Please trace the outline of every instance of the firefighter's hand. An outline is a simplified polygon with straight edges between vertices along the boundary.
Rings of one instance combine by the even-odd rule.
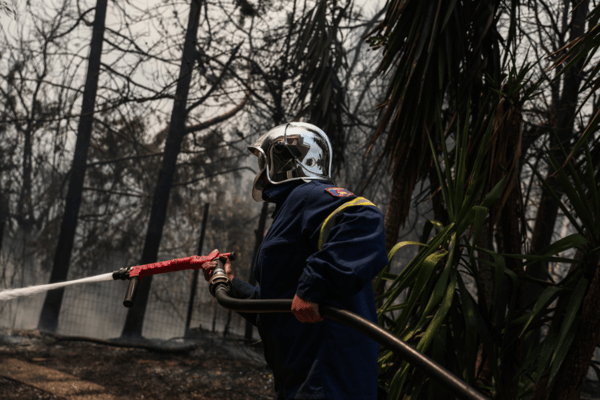
[[[319,313],[319,307],[317,303],[315,303],[301,299],[298,295],[295,295],[293,301],[291,310],[294,315],[300,322],[305,323],[314,323],[322,321],[323,319]]]
[[[211,256],[214,256],[212,260],[208,261],[202,263],[200,267],[202,270],[206,281],[210,281],[212,277],[215,268],[219,262],[218,258],[214,258],[220,253],[216,249],[211,252],[207,258],[211,258]],[[229,279],[233,279],[234,276],[232,272],[231,262],[228,257],[224,266],[225,272],[229,278]]]

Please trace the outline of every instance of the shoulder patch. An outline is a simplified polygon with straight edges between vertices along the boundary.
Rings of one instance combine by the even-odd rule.
[[[351,192],[346,189],[338,187],[330,187],[325,189],[325,192],[327,192],[333,196],[336,197],[349,197],[354,195],[355,194]]]

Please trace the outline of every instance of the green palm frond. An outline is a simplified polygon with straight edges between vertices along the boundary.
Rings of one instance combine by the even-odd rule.
[[[600,260],[600,193],[597,184],[600,173],[600,146],[589,147],[589,132],[573,151],[584,149],[584,153],[561,166],[555,155],[549,153],[547,161],[553,168],[562,193],[556,193],[532,165],[533,172],[560,205],[576,232],[555,242],[537,254],[500,254],[478,242],[478,236],[501,219],[510,193],[513,211],[519,207],[518,200],[520,157],[521,110],[525,101],[535,95],[541,83],[528,81],[532,65],[515,66],[515,59],[506,56],[513,66],[501,65],[498,54],[500,44],[496,30],[499,6],[509,4],[498,1],[442,1],[390,0],[385,20],[374,32],[369,41],[374,48],[382,48],[383,56],[380,71],[391,75],[391,82],[381,107],[381,121],[373,140],[385,135],[395,179],[402,182],[407,207],[415,183],[427,175],[438,183],[447,218],[425,224],[418,253],[399,274],[385,273],[378,279],[388,281],[388,289],[379,298],[379,322],[394,334],[447,367],[455,374],[495,398],[531,396],[531,383],[540,382],[545,375],[555,380],[568,355],[580,326],[580,313],[590,281],[590,270]],[[380,357],[380,382],[391,398],[436,398],[443,395],[441,389],[427,383],[427,377],[385,350]],[[527,265],[536,261],[572,264],[569,274],[561,280],[536,280],[545,288],[540,296],[528,304],[521,292],[525,281],[535,279],[527,275]],[[536,336],[542,326],[549,326],[548,334],[539,344]],[[600,40],[590,37],[587,51],[595,51]],[[518,343],[525,353],[521,363],[514,355]],[[576,249],[583,254],[583,259],[571,259],[572,254],[563,252]],[[489,267],[493,281],[484,281],[481,271]],[[600,65],[592,74],[600,88]],[[592,119],[589,130],[595,131],[600,114]],[[390,258],[409,242],[393,247]],[[481,366],[490,368],[482,381]],[[509,12],[511,21],[518,17],[516,12]],[[510,43],[504,42],[506,55]],[[591,13],[599,19],[600,11]],[[520,2],[510,2],[516,8]]]
[[[308,121],[320,127],[328,134],[333,146],[335,167],[343,164],[346,138],[343,122],[343,117],[347,112],[347,105],[346,92],[339,75],[347,66],[345,49],[339,37],[339,26],[343,18],[347,16],[352,4],[351,0],[344,0],[344,5],[340,6],[338,1],[319,0],[313,9],[308,12],[300,22],[301,29],[296,46],[296,56],[294,63],[299,66],[300,85],[295,104],[299,109],[297,118],[308,115]]]
[[[372,141],[376,140],[387,131],[386,148],[390,155],[395,179],[402,180],[404,197],[409,199],[416,182],[425,176],[431,161],[431,152],[428,145],[427,132],[432,132],[441,111],[445,126],[439,126],[448,131],[464,120],[474,90],[481,93],[481,99],[485,98],[492,84],[501,80],[498,52],[500,44],[495,27],[496,10],[500,1],[441,1],[395,0],[389,2],[387,14],[383,22],[378,26],[369,40],[372,46],[383,48],[383,59],[379,68],[380,72],[392,74],[391,82],[381,106],[382,118]],[[486,104],[477,99],[471,106],[471,114],[477,119],[479,112],[487,112]],[[436,136],[435,143],[441,143]]]

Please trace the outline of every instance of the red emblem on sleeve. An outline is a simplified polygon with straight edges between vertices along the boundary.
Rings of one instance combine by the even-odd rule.
[[[338,187],[329,187],[331,188],[326,188],[325,191],[332,195],[336,197],[346,197],[353,196],[354,194],[346,189]]]

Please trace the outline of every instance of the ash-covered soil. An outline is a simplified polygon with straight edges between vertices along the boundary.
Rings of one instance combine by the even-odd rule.
[[[93,341],[87,338],[62,337],[40,333],[34,330],[22,331],[0,329],[0,399],[19,400],[38,399],[42,400],[75,399],[79,400],[132,399],[164,399],[265,400],[274,398],[272,375],[264,362],[259,345],[245,345],[240,338],[223,339],[218,335],[208,332],[195,332],[192,338],[169,341],[147,340],[132,342]],[[581,400],[600,400],[600,383],[589,380],[584,386]],[[17,364],[29,373],[14,374],[14,370],[6,366],[11,364]],[[93,386],[93,391],[72,391],[73,386]]]
[[[13,331],[0,329],[0,364],[9,363],[24,365],[32,374],[13,374],[5,368],[0,371],[0,399],[57,399],[62,398],[95,399],[105,398],[124,399],[223,399],[239,400],[246,399],[272,399],[274,395],[272,377],[257,347],[245,345],[241,340],[231,339],[224,340],[211,332],[197,332],[193,338],[166,342],[152,341],[136,342],[136,347],[119,347],[105,343],[85,341],[85,338],[67,338],[43,334],[36,331]],[[102,395],[62,396],[56,385],[73,385],[64,376],[75,377],[77,382],[89,383],[94,387],[101,386]],[[51,385],[33,376],[41,371],[53,373],[59,371]]]

